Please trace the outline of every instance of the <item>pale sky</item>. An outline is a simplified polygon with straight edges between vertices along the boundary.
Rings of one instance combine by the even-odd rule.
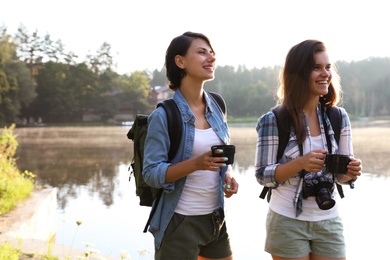
[[[330,0],[324,1],[302,0],[206,0],[188,1],[184,0],[24,0],[0,0],[0,25],[6,25],[9,34],[14,35],[21,23],[32,33],[36,30],[42,38],[46,33],[50,34],[52,40],[61,40],[67,52],[72,51],[84,59],[88,52],[94,54],[104,42],[110,43],[118,73],[129,73],[139,70],[159,70],[163,67],[165,51],[172,39],[186,31],[202,32],[209,37],[217,55],[217,66],[231,65],[235,67],[243,64],[249,69],[283,64],[287,52],[294,45],[306,39],[316,39],[326,42],[331,60],[357,61],[373,57],[390,57],[390,37],[389,33],[390,17],[386,1],[378,0]]]

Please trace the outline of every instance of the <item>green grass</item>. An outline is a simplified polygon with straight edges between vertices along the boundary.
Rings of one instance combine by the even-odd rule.
[[[20,202],[29,197],[34,189],[34,175],[28,171],[20,172],[15,163],[15,153],[18,143],[13,133],[14,125],[9,128],[4,128],[0,136],[0,215],[10,211]]]
[[[24,259],[45,260],[58,260],[58,257],[55,257],[50,254],[44,255],[27,254],[23,253],[20,249],[13,246],[8,242],[5,243],[1,245],[0,246],[0,260],[15,260]]]
[[[6,242],[6,243],[0,246],[0,260],[17,260],[19,259],[19,255],[21,255],[21,251],[18,249],[12,246],[10,243]]]

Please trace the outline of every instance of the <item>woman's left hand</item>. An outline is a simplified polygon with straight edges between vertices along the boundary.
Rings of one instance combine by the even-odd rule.
[[[225,178],[225,182],[224,189],[225,197],[230,198],[232,195],[237,193],[238,192],[238,188],[239,186],[237,181],[232,177],[231,178],[229,174],[226,174]]]
[[[348,176],[354,181],[361,175],[362,167],[362,163],[360,159],[352,158],[351,157],[351,162],[347,165],[348,170],[346,174]]]

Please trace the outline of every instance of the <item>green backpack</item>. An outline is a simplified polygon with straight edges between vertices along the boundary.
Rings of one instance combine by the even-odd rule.
[[[143,165],[144,145],[148,127],[147,121],[148,119],[148,115],[138,114],[135,119],[133,124],[127,135],[128,139],[133,140],[133,151],[134,155],[129,168],[130,173],[129,182],[131,179],[131,175],[134,175],[136,187],[136,195],[139,197],[141,206],[151,206],[159,191],[159,189],[151,187],[145,182],[142,175]],[[168,128],[171,144],[168,156],[169,161],[172,160],[178,148],[182,131],[181,118],[180,113],[173,99],[168,99],[159,103],[157,107],[161,106],[165,109],[167,116]]]

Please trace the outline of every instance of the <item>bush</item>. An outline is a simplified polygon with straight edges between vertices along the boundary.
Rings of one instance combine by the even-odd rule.
[[[20,202],[30,196],[34,188],[34,175],[30,172],[26,171],[21,173],[17,167],[15,161],[15,153],[18,143],[13,133],[14,125],[9,128],[4,128],[0,136],[0,214],[6,213],[10,211]]]
[[[19,255],[22,253],[18,249],[13,247],[10,243],[6,242],[5,244],[1,245],[0,246],[0,260],[19,260]]]

